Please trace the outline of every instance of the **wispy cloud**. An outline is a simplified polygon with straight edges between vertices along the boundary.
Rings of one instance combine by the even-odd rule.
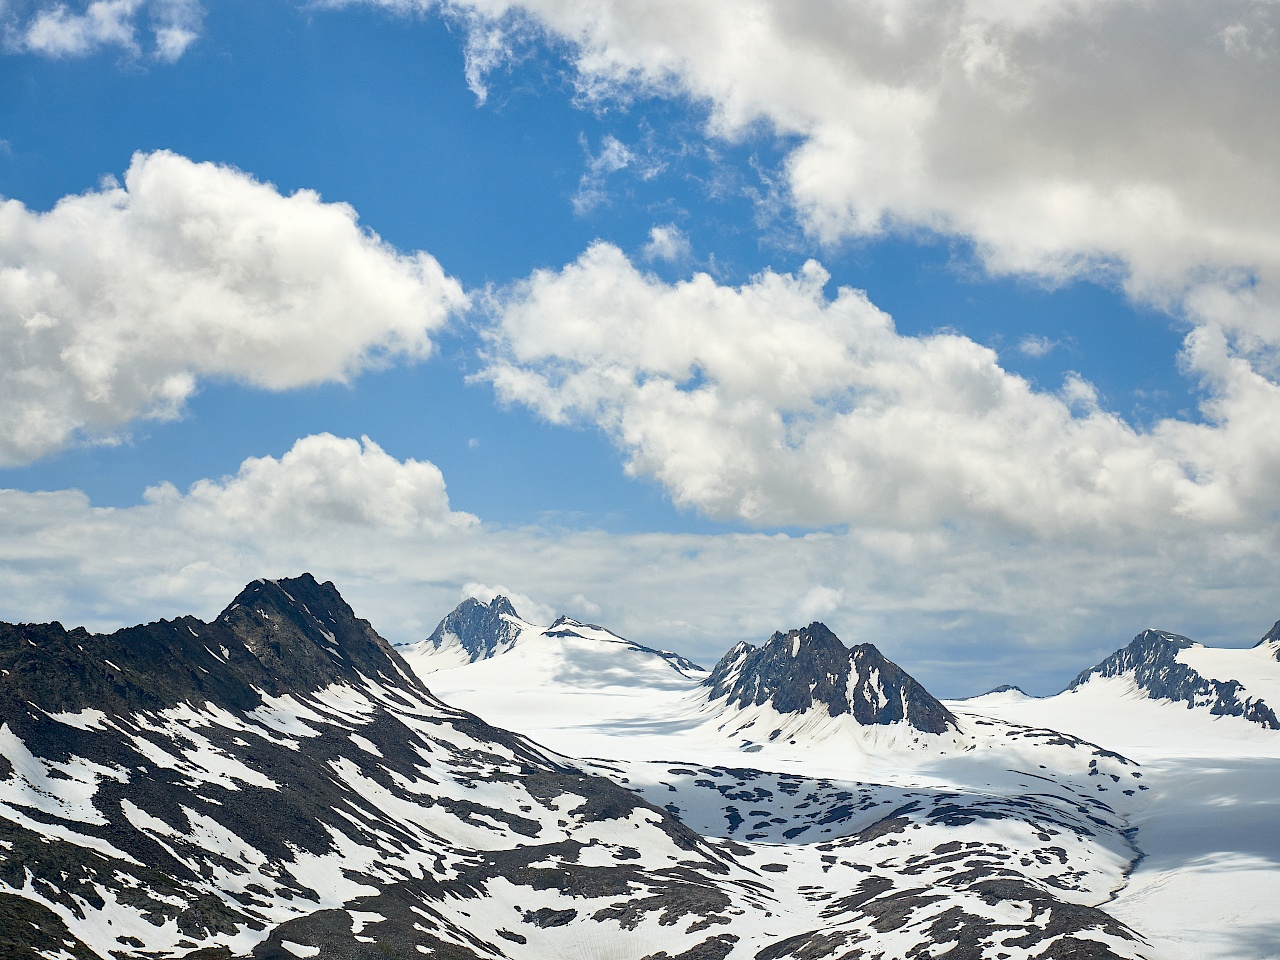
[[[649,238],[643,248],[643,254],[647,260],[679,263],[688,260],[692,253],[691,243],[683,232],[674,224],[653,226],[649,233]]]
[[[11,26],[7,39],[9,48],[52,57],[83,57],[105,48],[116,48],[133,57],[148,56],[168,64],[177,61],[199,37],[205,11],[198,0],[92,0],[79,10],[62,3],[43,6],[27,19]]]
[[[1048,356],[1060,343],[1042,335],[1026,334],[1020,339],[1017,345],[1018,351],[1026,356],[1039,359]]]

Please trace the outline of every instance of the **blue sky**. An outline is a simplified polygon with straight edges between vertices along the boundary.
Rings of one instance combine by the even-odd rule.
[[[56,8],[28,2],[1,6],[0,194],[21,206],[0,228],[0,269],[56,279],[46,300],[0,285],[0,318],[11,324],[4,403],[47,433],[8,439],[0,483],[9,493],[3,617],[114,625],[191,610],[208,615],[244,579],[316,569],[394,640],[414,639],[465,594],[505,589],[537,612],[568,611],[702,658],[816,615],[853,640],[875,640],[916,673],[963,694],[994,681],[1052,688],[1149,624],[1237,645],[1259,636],[1280,613],[1271,559],[1276,524],[1274,241],[1273,137],[1255,132],[1273,114],[1274,12],[1262,3],[1225,4],[1213,19],[1128,5],[1087,16],[1047,3],[1017,17],[995,4],[965,6],[964,58],[937,35],[955,27],[925,4],[906,28],[856,3],[825,26],[816,13],[759,1],[763,33],[728,6],[652,19],[639,4],[334,3],[101,1]],[[348,204],[361,229],[333,235],[333,262],[362,260],[329,289],[286,249],[243,254],[238,224],[269,235],[295,191],[316,191],[306,215]],[[15,331],[76,330],[91,358],[111,356],[109,397],[60,346],[36,364]],[[411,279],[395,304],[366,308],[380,265],[405,263],[422,251],[446,280]],[[156,238],[188,235],[200,204],[231,182],[255,185],[219,209],[218,239],[185,248]],[[1211,108],[1157,71],[1195,56],[1221,95]],[[229,299],[204,317],[173,305],[172,291],[198,274]],[[1104,36],[1095,77],[1053,71],[1085,30]],[[149,166],[158,206],[125,173],[159,150],[174,161]],[[1131,44],[1162,17],[1169,58]],[[825,34],[859,36],[885,30],[880,47],[826,42]],[[157,47],[157,23],[187,30],[178,46]],[[111,569],[76,555],[88,548],[127,558]],[[274,481],[245,473],[249,458],[272,458]],[[805,91],[814,63],[838,79]],[[176,400],[157,401],[171,377],[187,377]],[[409,491],[388,514],[382,484]],[[449,302],[421,320],[410,300]],[[738,66],[717,44],[761,57]],[[1215,147],[1163,160],[1188,141]],[[272,326],[286,299],[298,312]]]

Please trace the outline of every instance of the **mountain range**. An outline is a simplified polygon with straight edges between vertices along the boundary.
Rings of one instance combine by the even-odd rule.
[[[464,601],[425,641],[395,649],[352,611],[332,584],[303,577],[251,583],[210,623],[189,616],[99,635],[54,624],[0,624],[0,955],[25,958],[199,958],[395,957],[680,960],[942,957],[1155,958],[1160,936],[1123,897],[1144,858],[1142,816],[1151,806],[1151,771],[1116,749],[1012,715],[1117,694],[1273,736],[1280,624],[1252,651],[1217,651],[1150,630],[1053,697],[1040,700],[1009,691],[944,704],[869,643],[847,647],[821,623],[774,634],[760,647],[740,643],[709,671],[674,653],[630,642],[599,626],[562,618],[545,628],[521,619],[508,599]]]

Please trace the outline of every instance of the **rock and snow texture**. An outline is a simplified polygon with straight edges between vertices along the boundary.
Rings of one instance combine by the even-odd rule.
[[[823,623],[815,622],[804,628],[774,634],[762,648],[740,642],[717,664],[707,682],[711,702],[731,716],[735,734],[746,728],[735,719],[750,714],[749,724],[757,727],[768,722],[759,708],[768,708],[775,726],[761,735],[770,740],[789,738],[812,726],[816,719],[850,718],[859,727],[900,726],[914,734],[944,734],[959,730],[954,716],[916,681],[881,654],[872,644],[861,644],[849,649]]]
[[[862,782],[700,763],[576,763],[437,700],[392,649],[326,585],[307,577],[251,584],[212,624],[185,617],[100,636],[55,625],[0,625],[0,950],[17,958],[367,958],[428,956],[451,960],[676,960],[956,957],[1152,957],[1140,934],[1105,907],[1135,856],[1126,833],[1130,806],[1140,798],[1141,771],[1123,758],[1069,737],[992,721],[982,747],[947,757],[943,773],[923,766],[902,783]],[[546,665],[573,672],[614,671],[611,682],[577,677],[598,703],[603,689],[702,691],[703,671],[588,625],[564,620],[498,654],[434,676]],[[867,676],[850,667],[855,690]]]
[[[1280,721],[1272,705],[1280,704],[1280,663],[1276,659],[1274,647],[1280,648],[1273,629],[1256,647],[1238,650],[1208,647],[1176,634],[1150,629],[1140,634],[1128,645],[1077,677],[1067,689],[1075,690],[1100,681],[1113,680],[1131,684],[1151,699],[1183,703],[1189,709],[1207,711],[1209,715],[1238,717],[1271,730],[1280,730]]]
[[[564,615],[547,628],[521,619],[508,598],[498,595],[488,604],[469,597],[446,616],[426,640],[400,646],[399,651],[421,676],[506,654],[519,644],[550,639],[573,639],[585,641],[589,647],[613,643],[617,648],[599,648],[614,651],[622,649],[663,659],[682,676],[705,674],[704,668],[671,651],[653,649],[625,639],[598,625],[583,623]],[[539,656],[546,656],[549,648],[544,645]]]
[[[621,937],[635,957],[703,939],[664,930],[644,905],[652,897],[668,904],[669,916],[710,926],[765,911],[769,895],[752,887],[752,874],[671,817],[605,778],[587,775],[528,742],[437,701],[382,639],[352,613],[331,586],[304,578],[251,584],[212,624],[186,617],[99,636],[54,625],[0,625],[0,946],[12,957],[181,957],[217,947],[216,957],[352,956],[547,957],[597,936]]]
[[[509,649],[525,631],[538,629],[520,618],[508,598],[500,595],[487,604],[475,598],[466,599],[443,619],[429,637],[422,641],[401,647],[399,652],[411,663],[420,675],[434,671],[490,658]]]
[[[1280,663],[1276,659],[1280,629],[1274,628],[1253,648],[1211,648],[1168,632],[1148,631],[1081,677],[1060,695],[1038,698],[995,694],[947,704],[968,723],[999,722],[1066,731],[1107,746],[1141,762],[1140,803],[1129,812],[1130,835],[1142,855],[1106,911],[1147,935],[1154,955],[1166,960],[1269,960],[1280,955],[1280,918],[1274,908],[1280,897],[1280,734],[1271,722],[1271,706],[1280,702]]]
[[[572,756],[613,755],[618,742],[642,743],[653,736],[697,725],[691,714],[702,704],[701,684],[708,674],[704,668],[674,653],[647,647],[620,637],[602,627],[562,617],[549,627],[528,627],[517,640],[498,655],[474,663],[441,667],[437,661],[406,657],[433,690],[449,703],[480,713],[491,721],[518,731]]]

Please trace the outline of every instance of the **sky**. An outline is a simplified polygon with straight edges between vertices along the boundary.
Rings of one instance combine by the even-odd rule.
[[[314,572],[393,642],[421,639],[461,598],[506,593],[530,620],[567,614],[712,664],[731,644],[822,619],[848,643],[873,642],[940,696],[965,696],[1007,682],[1046,695],[1148,626],[1234,647],[1253,643],[1280,615],[1276,559],[1280,542],[1280,8],[1268,0],[1148,3],[1137,0],[707,0],[696,5],[665,0],[253,0],[0,0],[0,619],[84,624],[97,631],[187,613],[212,618],[248,580]]]

